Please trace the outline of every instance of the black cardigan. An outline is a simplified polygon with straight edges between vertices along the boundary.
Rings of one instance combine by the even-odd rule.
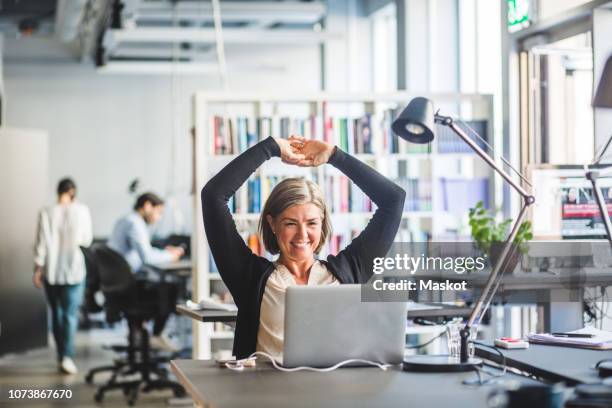
[[[233,354],[238,358],[245,358],[255,351],[260,317],[260,307],[267,280],[273,270],[273,264],[267,259],[254,254],[240,236],[228,207],[228,200],[259,166],[273,156],[280,156],[280,148],[273,138],[269,137],[241,154],[210,179],[201,192],[203,219],[208,242],[221,277],[231,293],[238,308]],[[365,229],[344,249],[337,256],[329,255],[324,264],[340,283],[364,283],[371,277],[373,258],[386,256],[399,227],[405,198],[405,191],[367,165],[336,148],[328,163],[339,169],[367,194],[378,207]]]

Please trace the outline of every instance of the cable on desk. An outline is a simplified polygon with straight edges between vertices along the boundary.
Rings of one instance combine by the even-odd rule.
[[[593,322],[595,328],[599,325],[600,329],[603,327],[603,319],[611,317],[608,313],[609,305],[609,299],[606,287],[603,286],[599,288],[600,295],[589,296],[584,299],[583,303],[585,311],[589,317],[588,323]],[[598,302],[601,302],[601,305],[598,305]]]
[[[446,334],[446,331],[444,330],[443,329],[440,333],[428,341],[424,343],[416,345],[410,346],[406,346],[405,349],[417,349],[425,347],[430,344],[434,341]]]
[[[502,362],[502,373],[497,374],[476,366],[475,371],[478,377],[478,380],[464,380],[462,384],[469,385],[483,385],[490,384],[496,381],[496,379],[502,377],[506,374],[507,370],[506,360],[505,356],[497,347],[488,345],[477,341],[472,341],[473,344],[488,348],[493,350],[501,356]],[[482,374],[486,374],[490,377],[484,380],[483,381]]]
[[[305,371],[324,372],[330,372],[347,364],[358,363],[375,366],[384,371],[392,365],[388,364],[383,364],[367,360],[359,359],[350,359],[340,362],[333,366],[324,368],[320,368],[304,366],[289,368],[280,366],[270,354],[260,351],[256,351],[247,358],[233,362],[226,362],[225,365],[228,369],[236,371],[243,371],[245,366],[244,363],[248,360],[258,356],[263,356],[270,360],[275,369],[285,372]]]

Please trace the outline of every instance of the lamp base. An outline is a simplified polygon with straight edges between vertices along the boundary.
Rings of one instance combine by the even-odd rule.
[[[403,362],[403,371],[430,372],[461,372],[474,370],[475,368],[483,365],[483,360],[476,358],[469,358],[467,362],[461,363],[459,358],[446,355],[418,355],[405,358]]]

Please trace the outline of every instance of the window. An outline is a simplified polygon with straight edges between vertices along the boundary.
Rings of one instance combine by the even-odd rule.
[[[589,31],[559,41],[531,47],[522,57],[523,75],[527,81],[523,91],[528,108],[523,112],[527,117],[527,127],[529,136],[530,158],[532,163],[571,164],[586,164],[592,161],[594,154],[593,110],[591,106],[593,87],[593,77],[591,36]]]
[[[371,15],[372,45],[372,70],[373,78],[372,83],[375,92],[380,92],[391,91],[397,89],[397,43],[396,20],[396,9],[394,3],[390,3]]]

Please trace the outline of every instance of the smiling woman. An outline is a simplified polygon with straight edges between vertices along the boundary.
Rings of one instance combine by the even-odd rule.
[[[298,284],[306,284],[308,279],[308,271],[314,260],[314,255],[319,253],[331,232],[330,217],[321,191],[315,183],[301,178],[290,178],[282,181],[274,188],[264,207],[260,221],[259,230],[267,250],[272,254],[280,254],[279,262],[289,267]],[[300,263],[305,263],[305,267],[301,267]]]
[[[396,235],[404,205],[405,191],[370,167],[326,142],[291,136],[289,140],[268,138],[244,152],[213,177],[202,190],[203,219],[208,241],[220,274],[238,306],[238,312],[233,353],[238,358],[245,358],[256,350],[267,352],[282,362],[285,292],[288,287],[294,285],[331,285],[366,282],[372,274],[373,259],[386,255]],[[279,255],[275,263],[252,253],[239,234],[227,205],[229,199],[257,168],[273,156],[280,156],[284,163],[301,166],[316,166],[328,163],[342,171],[379,207],[365,229],[344,249],[335,256],[331,255],[325,260],[318,260],[317,255],[331,234],[330,217],[321,191],[317,185],[304,179],[291,178],[281,181],[271,192],[260,218],[259,229],[267,252]]]

